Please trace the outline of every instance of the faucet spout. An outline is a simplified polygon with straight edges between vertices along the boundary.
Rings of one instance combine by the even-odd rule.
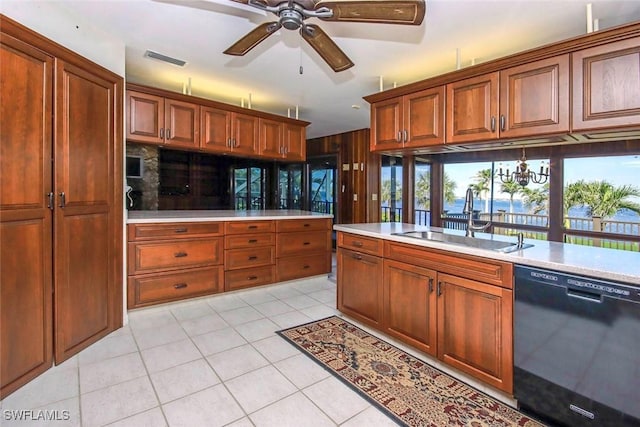
[[[491,226],[491,222],[490,221],[483,225],[474,225],[473,211],[474,211],[473,207],[474,203],[473,198],[473,190],[471,186],[466,191],[465,199],[465,203],[463,209],[463,214],[467,215],[467,226],[465,234],[466,237],[474,237],[474,231],[484,231]]]

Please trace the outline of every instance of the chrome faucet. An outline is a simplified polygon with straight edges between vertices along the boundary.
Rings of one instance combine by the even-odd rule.
[[[474,237],[474,231],[485,231],[491,224],[491,222],[487,222],[486,224],[478,226],[474,225],[473,212],[473,203],[474,205],[473,196],[473,191],[472,187],[468,187],[465,198],[465,202],[463,210],[463,214],[467,215],[467,227],[465,235],[467,237]]]

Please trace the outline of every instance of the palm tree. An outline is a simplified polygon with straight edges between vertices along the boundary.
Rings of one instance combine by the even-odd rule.
[[[428,210],[430,209],[430,171],[426,171],[419,175],[419,176],[415,186],[415,196],[419,206],[423,207]],[[444,201],[448,203],[453,203],[455,200],[455,191],[457,184],[450,178],[446,172],[444,174]]]
[[[386,201],[389,206],[391,204],[392,192],[391,184],[391,180],[386,180],[382,182],[380,200],[382,203]],[[395,200],[397,201],[401,200],[402,196],[402,189],[400,185],[396,182],[395,193]]]
[[[629,197],[640,197],[640,189],[631,185],[615,186],[605,181],[594,181],[586,183],[585,189],[582,193],[583,198],[582,203],[588,207],[588,214],[591,216],[598,216],[604,218],[612,217],[622,209],[627,209],[640,214],[640,204],[628,200]]]
[[[484,211],[487,212],[489,211],[489,197],[484,197],[491,189],[491,183],[493,178],[492,169],[484,169],[478,171],[474,177],[477,182],[476,184],[471,184],[474,193],[481,201],[484,200],[485,202],[485,207]]]
[[[549,198],[549,184],[547,183],[540,187],[535,189],[527,187],[522,187],[523,201],[525,206],[529,209],[531,213],[535,214],[539,214],[544,211],[548,211],[547,207]]]
[[[520,184],[514,181],[509,181],[501,184],[501,192],[509,194],[509,214],[513,214],[514,209],[513,202],[514,196],[519,193],[522,192],[523,188]]]

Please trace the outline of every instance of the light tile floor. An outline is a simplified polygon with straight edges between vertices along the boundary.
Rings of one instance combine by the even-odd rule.
[[[365,400],[274,333],[278,330],[336,314],[336,284],[325,276],[307,279],[165,305],[129,312],[129,323],[64,363],[54,367],[1,402],[1,426],[151,426],[279,426],[393,426],[393,422]],[[34,410],[30,416],[54,416],[59,420],[11,421],[13,410]],[[475,387],[506,400],[485,387],[474,383]],[[447,371],[438,361],[428,359],[433,365]],[[426,357],[404,348],[417,357]]]

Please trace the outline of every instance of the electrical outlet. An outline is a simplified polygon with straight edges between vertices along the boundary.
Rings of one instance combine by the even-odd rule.
[[[376,201],[378,200],[378,196],[377,193],[372,193],[371,198],[372,201]]]
[[[358,200],[358,195],[356,194],[354,194],[353,197],[354,202],[357,202]]]

